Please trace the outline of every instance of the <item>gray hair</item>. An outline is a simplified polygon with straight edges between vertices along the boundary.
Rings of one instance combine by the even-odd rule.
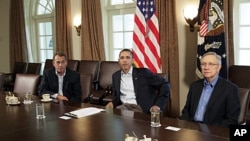
[[[214,52],[208,52],[204,54],[203,55],[201,59],[199,60],[202,61],[202,58],[203,58],[208,55],[212,55],[216,57],[217,60],[219,65],[223,64],[222,63],[221,58],[221,56]]]

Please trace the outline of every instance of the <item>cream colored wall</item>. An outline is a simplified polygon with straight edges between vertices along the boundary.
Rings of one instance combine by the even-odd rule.
[[[10,72],[10,67],[8,61],[9,63],[9,11],[10,1],[8,0],[0,0],[0,20],[1,18],[0,27],[0,72]]]
[[[74,27],[72,27],[72,34],[73,50],[73,58],[77,60],[81,60],[81,36],[77,36],[77,33]],[[74,18],[77,16],[81,16],[81,0],[71,0],[71,11],[72,23],[73,25]]]
[[[179,62],[180,74],[179,78],[180,82],[180,112],[185,103],[188,90],[190,84],[195,80],[196,52],[196,37],[197,32],[190,32],[188,26],[187,26],[183,17],[183,11],[184,7],[190,3],[194,3],[198,6],[198,0],[176,0],[176,5],[177,5],[176,9],[178,28],[178,33],[179,55]],[[10,0],[0,0],[0,20],[1,18],[0,27],[0,72],[9,72],[9,31],[9,8]],[[81,56],[81,36],[78,36],[74,27],[72,27],[73,54],[73,59],[77,59],[80,60]],[[71,7],[72,11],[71,12],[72,20],[72,24],[75,16],[81,14],[81,0],[71,0]]]
[[[189,86],[195,79],[196,78],[195,73],[196,61],[196,57],[197,37],[197,31],[191,32],[190,33],[189,28],[185,21],[184,17],[183,16],[183,10],[187,5],[192,4],[196,5],[198,10],[198,1],[200,0],[184,0],[186,1],[180,0],[176,0],[176,8],[177,20],[178,34],[179,54],[179,67],[180,71],[179,71],[180,91],[180,113],[186,101],[186,97],[188,92]]]

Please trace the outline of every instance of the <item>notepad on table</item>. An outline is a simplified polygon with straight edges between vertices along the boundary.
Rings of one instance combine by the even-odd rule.
[[[102,111],[104,111],[104,109],[102,109],[94,107],[89,107],[87,108],[83,108],[78,110],[72,111],[68,113],[65,113],[65,115],[70,116],[75,118],[79,118],[95,114],[100,113]]]

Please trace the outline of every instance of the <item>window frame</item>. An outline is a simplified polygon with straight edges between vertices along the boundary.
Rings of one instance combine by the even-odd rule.
[[[113,29],[113,25],[112,16],[116,15],[131,14],[135,14],[136,7],[136,3],[127,3],[115,5],[111,5],[111,0],[106,0],[103,4],[102,2],[103,12],[102,10],[103,16],[103,24],[105,48],[106,60],[111,61],[117,61],[118,59],[114,54],[115,51],[118,52],[124,48],[128,48],[126,47],[124,47],[124,45],[120,48],[116,47],[116,49],[113,45],[113,33],[114,33],[112,29]],[[129,32],[123,30],[122,33]],[[132,42],[131,44],[131,50],[132,48]],[[134,22],[133,23],[134,25]],[[132,31],[133,33],[133,30]]]
[[[250,3],[250,0],[234,0],[233,16],[234,18],[234,30],[233,28],[234,32],[234,59],[235,65],[250,65],[250,63],[246,64],[243,64],[246,62],[240,62],[239,58],[240,54],[239,52],[242,51],[250,51],[250,47],[246,48],[242,47],[240,47],[240,42],[239,44],[240,40],[239,41],[240,37],[240,28],[243,27],[250,27],[250,24],[246,25],[240,25],[239,20],[239,16],[240,18],[239,13],[240,15],[239,10],[240,4],[245,3]],[[247,13],[245,16],[247,17]]]
[[[31,50],[32,50],[31,54],[29,54],[34,62],[37,62],[42,63],[42,68],[43,70],[46,59],[52,59],[50,58],[44,57],[46,58],[45,60],[41,60],[40,44],[39,37],[41,35],[37,35],[39,34],[39,23],[50,22],[51,22],[52,26],[52,30],[53,46],[53,54],[56,50],[56,46],[55,21],[55,7],[53,8],[51,13],[40,14],[39,15],[37,10],[39,6],[40,0],[26,0],[31,2],[29,7],[25,7],[29,9],[29,15],[30,17],[29,22],[31,26],[29,27],[30,31],[30,38]],[[56,0],[50,0],[48,1],[53,1],[53,6],[55,6],[55,1]],[[40,71],[43,72],[43,71],[44,70]]]

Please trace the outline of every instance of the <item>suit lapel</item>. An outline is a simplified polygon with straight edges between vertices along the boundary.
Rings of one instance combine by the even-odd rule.
[[[57,80],[55,81],[51,81],[50,83],[53,88],[57,88],[56,89],[58,92],[59,85],[58,81],[58,77],[55,72],[55,69],[53,69],[53,70],[49,72],[51,77],[53,77],[49,79],[53,80]],[[55,83],[54,84],[54,82],[55,82]]]
[[[120,72],[116,74],[114,78],[114,82],[115,81],[114,83],[116,84],[115,87],[116,85],[115,90],[118,92],[120,92],[121,76],[121,71],[118,71]]]
[[[210,106],[210,105],[214,105],[212,104],[217,101],[218,97],[221,96],[222,92],[223,93],[224,88],[221,87],[224,87],[223,83],[220,78],[219,78],[216,85],[215,86],[209,101],[207,106],[207,110]]]
[[[137,69],[135,68],[133,68],[133,72],[132,75],[133,79],[132,77],[133,81],[134,89],[135,95],[139,94],[137,93],[138,89],[138,80]]]
[[[197,96],[192,97],[195,98],[193,105],[194,103],[194,106],[192,106],[193,108],[192,112],[193,110],[194,114],[193,112],[194,115],[198,106],[201,95],[203,90],[204,84],[204,79],[200,81],[199,84],[195,89],[196,89],[195,92],[196,93],[199,95]]]
[[[69,76],[68,70],[66,70],[66,73],[63,79],[63,89],[62,87],[63,91],[62,89],[63,93],[65,93],[65,89],[66,90],[68,86],[68,82]]]

